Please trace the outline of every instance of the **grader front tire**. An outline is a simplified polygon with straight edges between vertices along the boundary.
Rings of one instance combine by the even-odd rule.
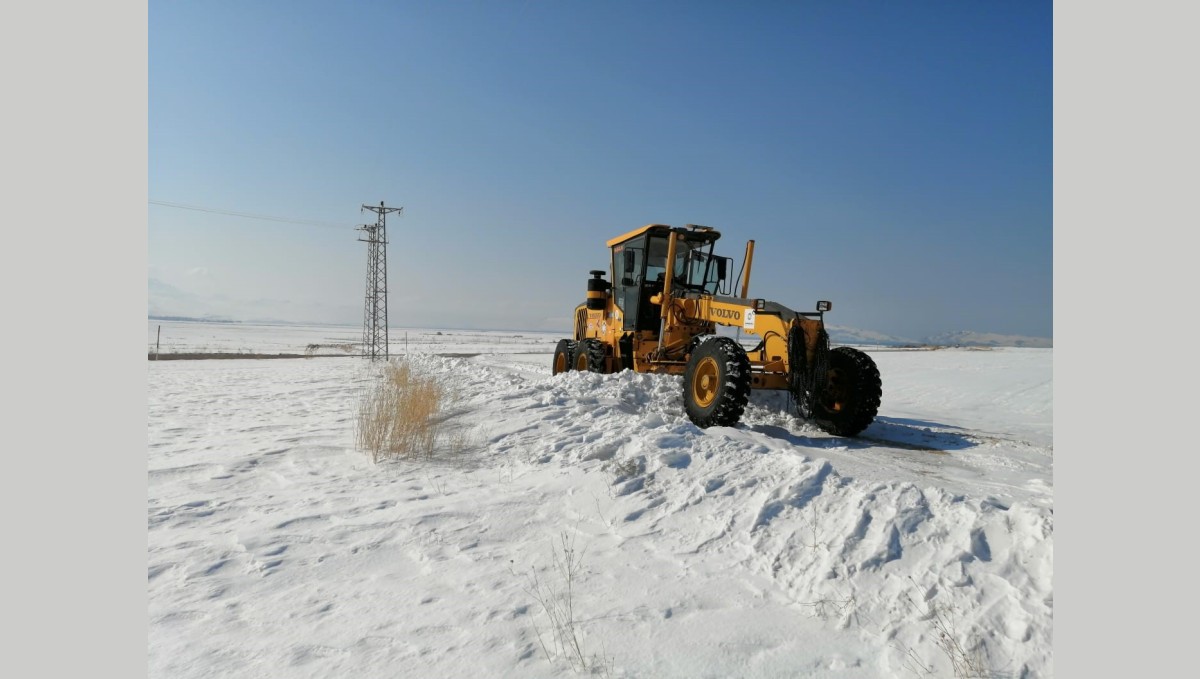
[[[576,342],[572,340],[562,339],[557,344],[554,352],[552,364],[552,375],[554,375],[571,370],[573,355],[575,350]]]
[[[577,342],[574,350],[572,362],[574,370],[601,373],[606,373],[606,364],[604,346],[599,340],[589,338]]]
[[[865,353],[850,347],[837,347],[831,351],[827,376],[813,408],[812,419],[820,428],[828,433],[840,436],[856,436],[872,422],[877,414],[881,399],[881,378],[875,362]]]
[[[725,337],[716,337],[703,342],[697,346],[690,356],[683,379],[683,392],[685,411],[693,423],[702,428],[713,426],[733,426],[737,424],[747,404],[751,387],[751,365],[744,349],[732,339]]]

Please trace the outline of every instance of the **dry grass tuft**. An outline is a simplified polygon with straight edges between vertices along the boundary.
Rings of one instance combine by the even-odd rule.
[[[440,425],[438,414],[444,398],[443,389],[436,379],[415,374],[405,360],[391,361],[385,366],[375,387],[364,394],[359,413],[356,434],[358,447],[369,452],[374,463],[387,458],[427,459],[432,457]]]
[[[920,614],[920,619],[929,622],[932,628],[935,643],[949,661],[951,670],[955,679],[987,679],[1011,675],[991,670],[992,658],[983,637],[976,628],[970,627],[965,632],[958,627],[965,620],[962,612],[956,607],[930,601],[923,607],[917,604],[907,592],[900,597],[909,609]],[[913,649],[900,644],[898,648],[906,653],[904,666],[918,675],[930,676],[934,670],[933,665],[922,660]]]
[[[305,353],[305,357],[311,357],[315,355],[322,349],[335,349],[347,354],[353,354],[360,351],[360,345],[352,343],[343,343],[327,344],[311,343],[306,346]]]
[[[560,536],[560,546],[551,550],[553,573],[559,581],[557,585],[551,581],[543,581],[534,569],[527,574],[528,584],[524,591],[534,598],[540,606],[548,622],[548,629],[544,631],[533,619],[532,624],[539,644],[548,660],[556,664],[564,660],[575,673],[596,674],[611,677],[613,659],[602,655],[587,652],[583,640],[582,623],[576,610],[574,597],[583,567],[583,560],[586,549],[577,551],[574,537],[563,531]]]

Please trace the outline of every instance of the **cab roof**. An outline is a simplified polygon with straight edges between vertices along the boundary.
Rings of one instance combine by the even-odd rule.
[[[607,241],[607,247],[611,247],[625,242],[653,230],[660,230],[664,232],[671,231],[673,227],[663,224],[649,224]],[[704,233],[710,241],[714,241],[720,237],[720,233],[710,227],[689,224],[685,227],[674,229],[677,231],[685,234],[692,233]]]

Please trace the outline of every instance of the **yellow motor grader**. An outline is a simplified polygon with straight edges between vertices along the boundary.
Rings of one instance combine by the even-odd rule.
[[[573,338],[559,340],[553,355],[553,374],[574,370],[609,374],[626,369],[649,373],[682,374],[684,407],[691,421],[701,427],[735,425],[743,414],[751,389],[785,390],[793,396],[800,415],[831,434],[856,436],[874,420],[881,402],[881,380],[876,364],[867,354],[850,347],[830,348],[822,316],[833,307],[829,301],[818,301],[814,312],[797,312],[775,302],[747,297],[755,242],[748,240],[739,280],[731,279],[732,259],[712,254],[720,233],[711,227],[691,225],[682,228],[652,223],[609,241],[611,282],[604,280],[605,271],[593,270],[587,284],[586,302],[575,309]],[[717,335],[717,325],[740,328],[743,333],[760,338],[758,345],[748,350],[732,337]],[[732,295],[740,279],[740,296]]]

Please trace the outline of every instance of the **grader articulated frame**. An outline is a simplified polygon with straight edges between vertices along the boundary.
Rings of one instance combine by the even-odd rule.
[[[698,427],[731,426],[739,422],[752,389],[786,390],[793,395],[800,414],[834,435],[857,436],[876,416],[882,394],[878,368],[867,354],[850,347],[830,348],[823,317],[833,307],[829,301],[819,301],[814,312],[796,312],[778,303],[748,297],[754,242],[748,240],[740,278],[740,296],[731,295],[738,281],[731,279],[732,259],[713,255],[713,245],[721,234],[710,227],[691,225],[681,228],[652,223],[609,241],[611,282],[604,280],[605,271],[591,270],[586,301],[575,309],[574,338],[559,340],[553,359],[553,374],[573,370],[607,373],[628,369],[638,372],[682,374],[685,411]],[[740,328],[744,334],[761,338],[749,351],[732,338],[716,335],[718,325]]]

